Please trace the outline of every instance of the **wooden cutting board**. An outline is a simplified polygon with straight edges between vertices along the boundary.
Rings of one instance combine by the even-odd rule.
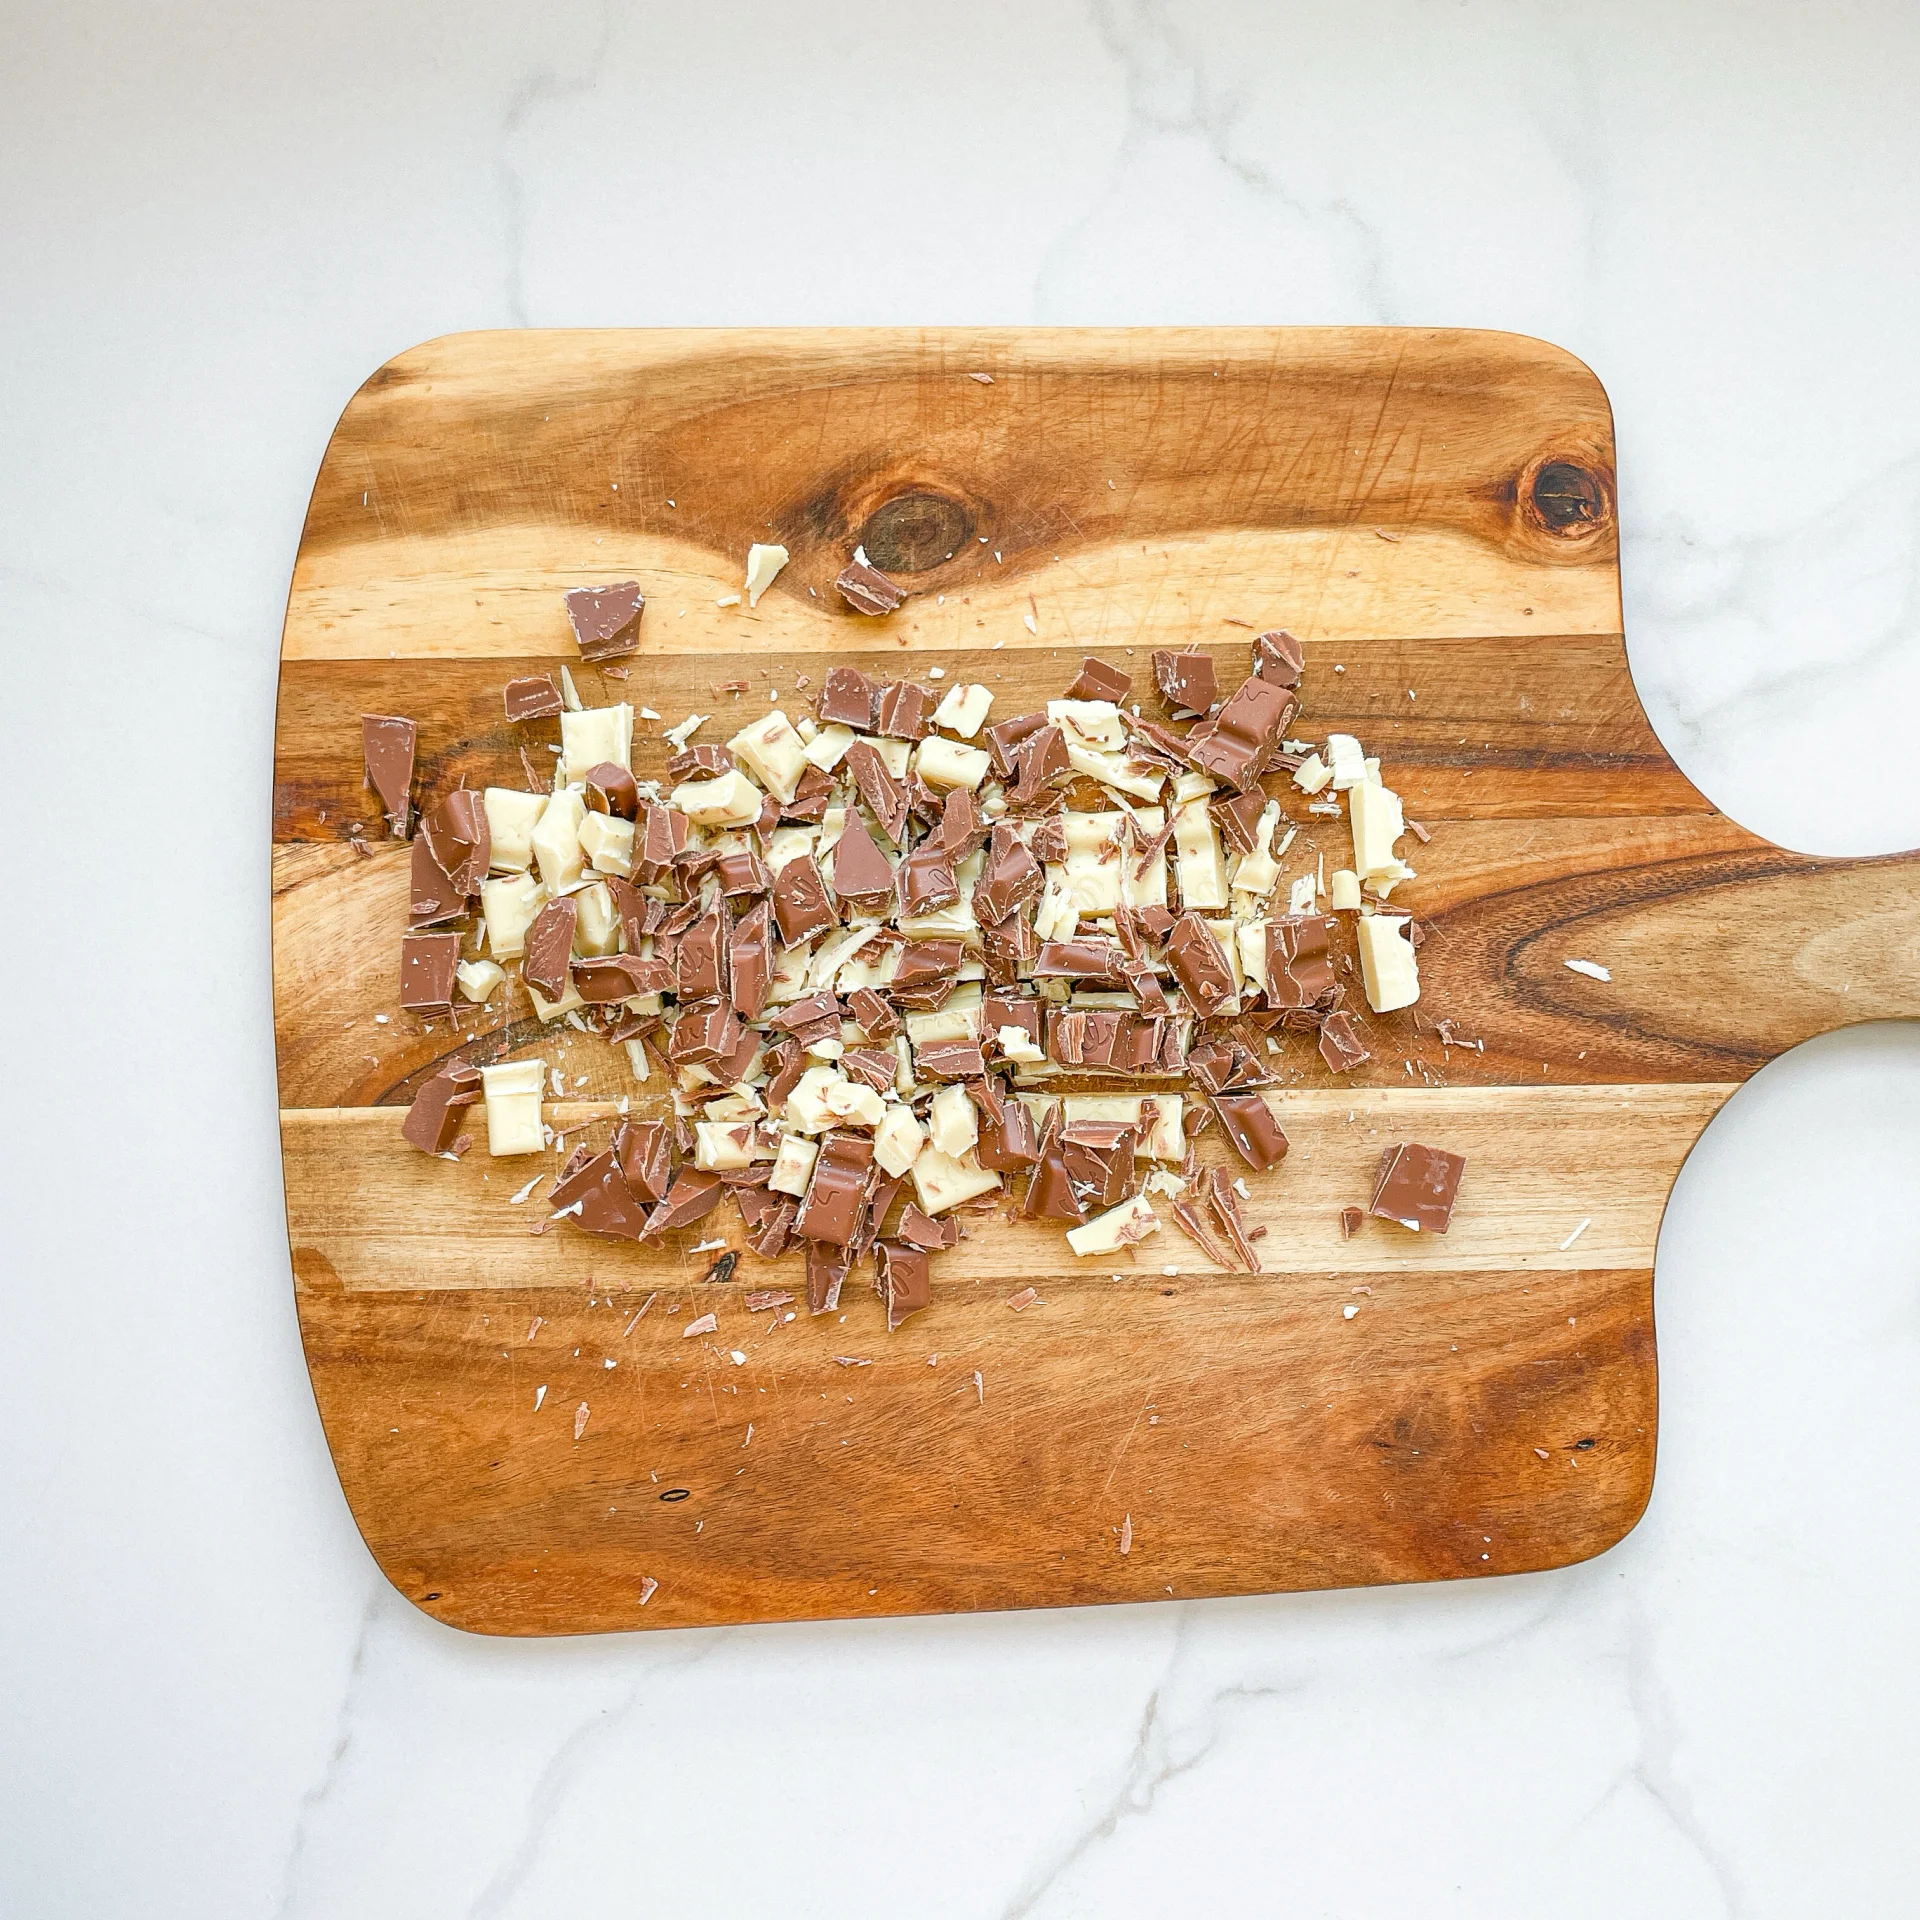
[[[354,395],[324,455],[291,584],[278,709],[272,890],[277,1035],[287,1209],[297,1305],[315,1393],[349,1504],[375,1558],[400,1591],[444,1622],[514,1635],[1214,1595],[1467,1576],[1570,1564],[1619,1541],[1647,1503],[1656,1450],[1653,1248],[1672,1180],[1703,1126],[1758,1066],[1825,1028],[1920,1010],[1920,894],[1914,857],[1842,862],[1783,853],[1719,815],[1663,753],[1635,698],[1622,645],[1610,408],[1592,373],[1563,351],[1502,333],[1333,330],[530,332],[459,335],[402,354]],[[588,704],[624,698],[674,720],[802,708],[829,663],[987,681],[1006,715],[1056,694],[1089,650],[1147,676],[1151,647],[1207,647],[1237,683],[1254,629],[1278,624],[1307,642],[1302,732],[1355,731],[1430,834],[1402,900],[1424,924],[1422,1017],[1372,1022],[1375,1062],[1337,1085],[1301,1047],[1289,1055],[1288,1161],[1252,1187],[1268,1273],[1222,1274],[1169,1226],[1132,1260],[1074,1262],[1057,1229],[984,1222],[936,1268],[936,1305],[891,1337],[864,1287],[839,1317],[747,1312],[748,1287],[804,1288],[796,1258],[705,1284],[712,1256],[535,1233],[511,1195],[541,1163],[429,1160],[398,1135],[412,1091],[450,1051],[480,1061],[541,1036],[508,1008],[429,1033],[396,1006],[408,863],[361,784],[359,713],[404,713],[420,722],[416,795],[520,778],[519,742],[545,767],[547,732],[503,724],[504,680],[569,661]],[[1338,1228],[1387,1142],[1405,1138],[1464,1151],[1469,1163],[1450,1234]],[[643,652],[622,682],[577,663],[562,591],[632,576],[648,590]],[[857,541],[914,596],[884,622],[849,614],[828,587]],[[604,1044],[562,1031],[570,1118],[633,1089]],[[755,539],[784,541],[794,558],[757,611],[722,606]],[[1347,829],[1292,802],[1303,840],[1345,865]],[[643,778],[667,749],[636,741]]]

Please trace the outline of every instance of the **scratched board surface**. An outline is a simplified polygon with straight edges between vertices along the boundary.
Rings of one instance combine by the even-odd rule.
[[[1622,649],[1610,408],[1590,372],[1550,345],[1492,333],[1333,330],[513,332],[443,338],[398,357],[352,397],[325,455],[297,557],[282,647],[272,870],[276,1027],[292,1277],[313,1385],[348,1503],[398,1590],[447,1623],[511,1634],[1182,1597],[1465,1576],[1568,1564],[1618,1541],[1645,1507],[1656,1449],[1652,1250],[1672,1178],[1708,1119],[1765,1060],[1826,1027],[1915,1011],[1920,911],[1913,860],[1821,861],[1779,851],[1720,816],[1663,753],[1636,700]],[[502,719],[503,682],[568,661],[586,701],[645,704],[635,770],[661,771],[661,727],[692,713],[800,712],[830,663],[985,682],[1005,715],[1057,694],[1089,652],[1146,677],[1153,647],[1205,647],[1230,688],[1268,625],[1305,641],[1302,733],[1356,732],[1431,836],[1397,897],[1425,927],[1420,1013],[1366,1022],[1374,1059],[1337,1084],[1305,1047],[1286,1057],[1284,1166],[1252,1184],[1264,1273],[1224,1273],[1170,1229],[1124,1259],[1073,1260],[1057,1228],[979,1219],[935,1268],[935,1304],[890,1337],[873,1296],[849,1284],[841,1315],[748,1311],[749,1288],[797,1288],[801,1263],[745,1257],[722,1284],[685,1234],[657,1250],[532,1225],[510,1198],[540,1162],[428,1159],[400,1141],[404,1107],[437,1063],[543,1046],[568,1079],[557,1122],[593,1121],[635,1088],[617,1050],[534,1022],[521,995],[429,1029],[396,1005],[408,862],[362,785],[358,715],[401,712],[420,724],[416,795],[509,782],[549,735]],[[1414,1138],[1468,1155],[1451,1233],[1340,1232],[1385,1143]],[[641,651],[623,682],[578,663],[562,592],[627,577],[647,587]],[[857,542],[912,595],[889,619],[857,617],[829,589]],[[759,607],[724,606],[754,540],[783,541],[793,559]],[[1347,829],[1294,799],[1300,850],[1347,864]],[[1610,984],[1568,970],[1569,957],[1605,962]]]

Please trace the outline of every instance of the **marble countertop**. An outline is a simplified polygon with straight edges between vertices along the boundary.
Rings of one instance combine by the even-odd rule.
[[[291,1306],[274,1125],[264,853],[279,620],[309,485],[338,409],[376,364],[436,332],[506,324],[824,322],[1394,322],[1496,326],[1550,337],[1597,369],[1617,408],[1629,645],[1644,703],[1681,766],[1742,823],[1803,850],[1866,853],[1920,843],[1911,715],[1920,709],[1920,16],[1892,1],[1557,10],[1517,4],[884,6],[292,5],[12,6],[0,79],[0,644],[15,812],[1,1374],[8,1554],[0,1595],[0,1910],[31,1916],[955,1915],[1864,1915],[1910,1910],[1915,1870],[1920,1319],[1911,1213],[1920,1149],[1920,1030],[1877,1026],[1809,1045],[1768,1070],[1715,1122],[1680,1178],[1659,1249],[1662,1451],[1652,1510],[1623,1546],[1573,1571],[1416,1589],[1029,1615],[509,1644],[441,1630],[386,1587],[348,1520],[313,1411]]]

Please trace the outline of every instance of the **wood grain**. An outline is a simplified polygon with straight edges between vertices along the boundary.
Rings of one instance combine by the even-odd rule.
[[[1652,1253],[1671,1180],[1711,1114],[1768,1058],[1828,1027],[1920,1011],[1920,891],[1914,860],[1822,861],[1779,851],[1719,815],[1662,751],[1634,695],[1621,639],[1610,410],[1596,381],[1570,355],[1515,335],[1367,330],[521,333],[456,336],[402,354],[353,397],[323,460],[289,595],[276,741],[273,877],[276,1033],[294,1286],[316,1394],[353,1513],[389,1578],[437,1618],[487,1632],[526,1633],[1229,1593],[1488,1573],[1568,1563],[1618,1540],[1645,1506],[1655,1455]],[[594,1130],[633,1084],[606,1049],[506,1003],[428,1027],[395,1006],[406,864],[360,785],[357,715],[404,711],[421,723],[418,791],[510,780],[556,736],[501,720],[503,681],[576,658],[560,606],[564,588],[631,575],[648,587],[643,650],[623,680],[575,667],[584,698],[652,706],[637,764],[659,770],[659,728],[697,710],[730,731],[777,696],[794,711],[833,659],[985,680],[1008,713],[1055,694],[1085,650],[1145,673],[1153,646],[1206,646],[1237,679],[1253,628],[1285,624],[1308,643],[1303,732],[1357,731],[1432,836],[1399,896],[1427,930],[1418,1014],[1368,1022],[1375,1060],[1337,1087],[1300,1041],[1280,1061],[1291,1156],[1252,1191],[1267,1274],[1222,1274],[1171,1228],[1122,1263],[1073,1263],[1057,1234],[980,1215],[937,1269],[936,1307],[890,1338],[864,1289],[826,1320],[745,1311],[746,1286],[797,1286],[797,1261],[704,1281],[712,1256],[597,1243],[508,1203],[541,1162],[433,1161],[401,1149],[398,1110],[434,1063],[545,1046],[569,1075],[567,1121]],[[1445,1240],[1338,1226],[1384,1142],[1407,1137],[1468,1153],[1460,1210]],[[856,541],[914,590],[883,622],[848,615],[828,587]],[[780,538],[794,558],[758,609],[724,608],[751,540]],[[1344,863],[1347,829],[1293,802],[1302,848]],[[1609,964],[1605,986],[1567,970],[1569,957]],[[715,1336],[682,1337],[712,1307]]]

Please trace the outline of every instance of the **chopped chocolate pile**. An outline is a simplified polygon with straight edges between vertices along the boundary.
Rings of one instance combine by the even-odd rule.
[[[400,968],[400,1005],[432,1021],[497,992],[514,962],[537,1017],[622,1046],[637,1081],[672,1104],[643,1119],[623,1099],[609,1135],[554,1134],[544,1103],[563,1089],[558,1065],[536,1056],[438,1072],[421,1087],[401,1131],[423,1153],[450,1154],[468,1108],[482,1103],[491,1154],[563,1153],[549,1215],[603,1238],[651,1244],[683,1231],[737,1240],[758,1256],[804,1255],[808,1310],[838,1312],[847,1277],[865,1266],[891,1329],[934,1303],[937,1264],[973,1213],[1059,1222],[1075,1254],[1118,1256],[1161,1229],[1155,1197],[1216,1265],[1261,1271],[1249,1185],[1287,1156],[1282,1078],[1355,1072],[1372,1057],[1345,999],[1360,975],[1375,1015],[1410,1005],[1419,989],[1408,919],[1379,907],[1400,880],[1401,805],[1352,736],[1292,741],[1306,649],[1278,629],[1260,634],[1237,678],[1196,647],[1152,653],[1159,718],[1142,718],[1129,671],[1095,656],[1035,711],[992,718],[992,689],[827,668],[810,712],[757,714],[722,744],[674,727],[663,778],[635,775],[632,707],[583,708],[566,672],[512,680],[502,695],[511,722],[559,721],[551,790],[532,780],[541,747],[516,744],[526,783],[444,792],[419,818]],[[1384,1155],[1368,1211],[1422,1231],[1445,1232],[1463,1161],[1438,1149],[1402,1145]],[[584,660],[633,652],[645,596],[634,582],[569,592],[565,606]],[[410,831],[416,728],[398,717],[363,718],[366,774],[397,834]],[[1349,795],[1354,864],[1327,877],[1324,854],[1288,852],[1328,791]],[[906,596],[859,551],[834,583],[848,608],[882,617]],[[734,1276],[738,1244],[707,1269],[716,1282]]]

